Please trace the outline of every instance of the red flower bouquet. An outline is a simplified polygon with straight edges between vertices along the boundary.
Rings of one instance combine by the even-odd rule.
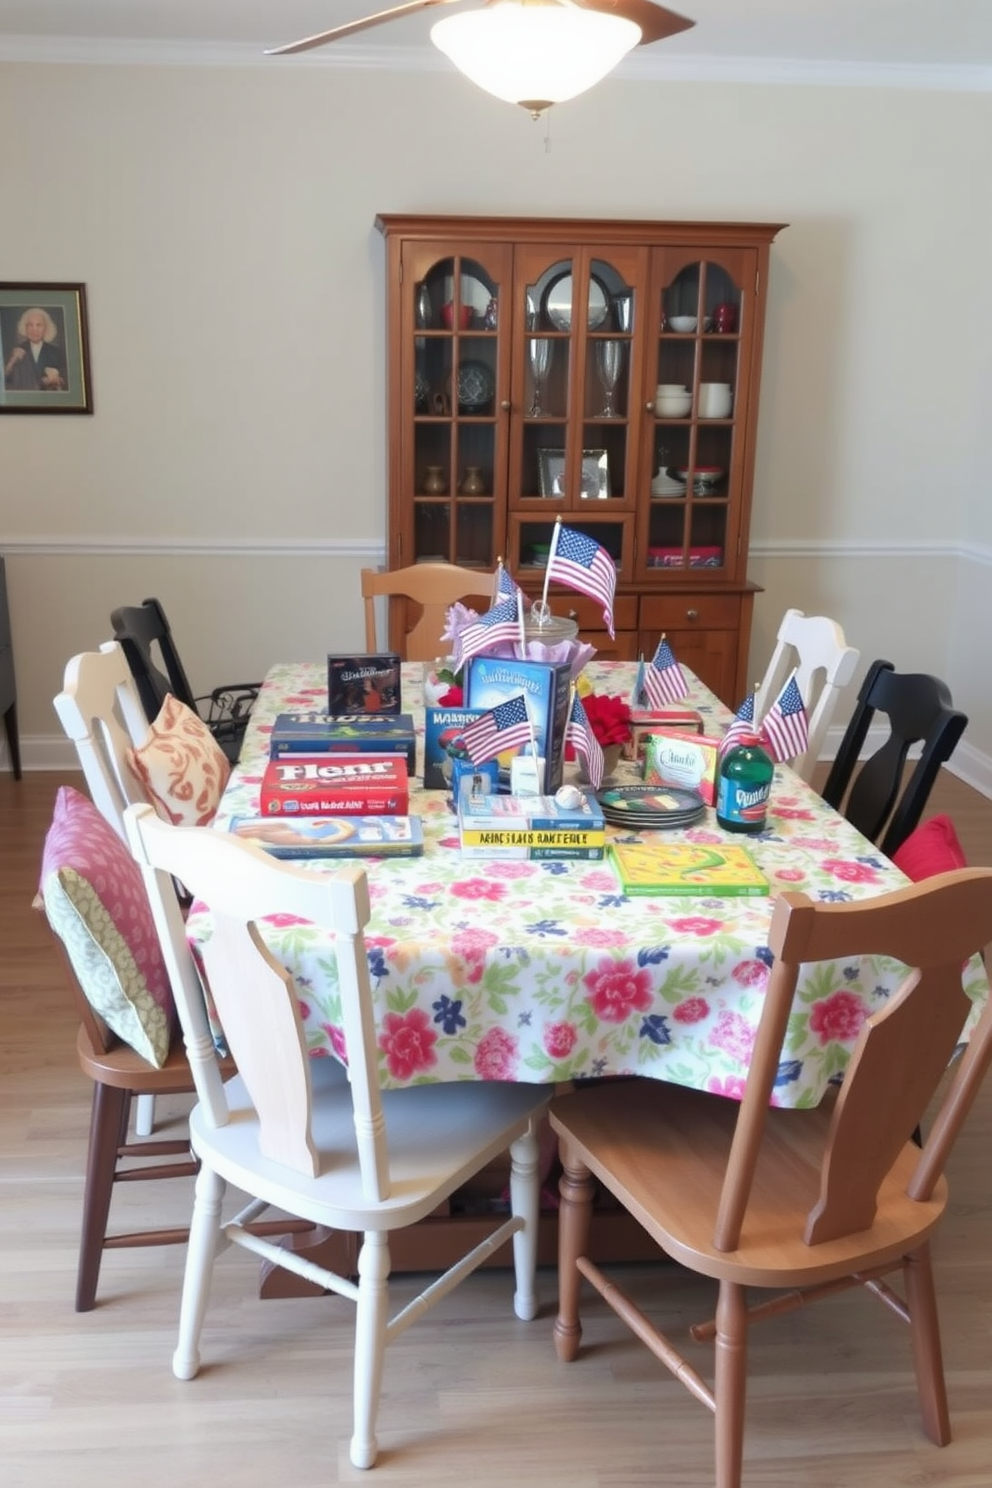
[[[604,750],[611,744],[624,745],[631,737],[630,708],[619,696],[590,693],[582,698],[582,703],[596,739]]]

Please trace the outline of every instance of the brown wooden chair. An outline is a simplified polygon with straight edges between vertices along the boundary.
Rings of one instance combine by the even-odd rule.
[[[361,570],[361,582],[365,611],[366,649],[370,652],[397,649],[404,661],[431,661],[445,652],[441,637],[448,607],[456,602],[464,602],[481,611],[491,607],[496,573],[464,568],[448,563],[420,563],[393,571]],[[386,638],[377,638],[374,601],[377,596],[390,596],[394,619],[399,610],[401,643],[392,648]],[[391,623],[390,634],[396,633]]]
[[[749,1321],[774,1316],[861,1283],[908,1324],[924,1430],[934,1444],[947,1444],[950,1433],[929,1243],[947,1204],[944,1164],[992,1057],[992,1003],[987,1003],[962,1058],[955,1063],[922,1150],[909,1140],[946,1073],[971,1005],[962,985],[962,964],[992,939],[992,869],[954,871],[868,901],[816,905],[800,894],[784,893],[775,906],[770,941],[775,956],[742,1102],[643,1079],[596,1083],[551,1103],[550,1120],[560,1139],[562,1161],[559,1268],[560,1302],[554,1337],[560,1358],[569,1362],[579,1353],[579,1284],[585,1276],[629,1327],[715,1416],[716,1488],[739,1488],[742,1476]],[[864,954],[891,955],[912,969],[896,995],[863,1023],[837,1097],[812,1110],[770,1108],[800,964]],[[670,1340],[588,1257],[587,1240],[594,1177],[627,1209],[667,1254],[691,1270],[719,1282],[716,1320],[690,1329],[694,1339],[715,1339],[715,1382],[712,1389]],[[771,1289],[775,1295],[748,1308],[747,1288]],[[901,1269],[906,1300],[881,1278]]]

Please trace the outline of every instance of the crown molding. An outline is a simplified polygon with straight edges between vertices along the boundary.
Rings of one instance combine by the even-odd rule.
[[[359,46],[343,43],[292,56],[267,57],[262,47],[247,43],[19,35],[0,35],[0,63],[234,68],[265,67],[275,75],[277,68],[321,68],[334,71],[451,72],[452,64],[431,46]],[[610,77],[631,81],[709,82],[804,87],[815,86],[982,93],[992,92],[992,67],[969,64],[924,64],[829,61],[767,57],[735,57],[685,53],[646,52],[628,57]]]

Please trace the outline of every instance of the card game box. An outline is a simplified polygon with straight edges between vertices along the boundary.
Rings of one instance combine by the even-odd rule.
[[[703,730],[702,716],[697,710],[686,707],[673,706],[656,710],[632,708],[630,714],[630,738],[622,747],[621,756],[624,760],[642,762],[644,757],[644,740],[647,735],[660,730],[686,732],[699,735]]]
[[[342,815],[329,817],[234,817],[229,825],[232,833],[259,846],[275,857],[289,860],[361,856],[414,856],[423,853],[424,840],[421,820],[416,816],[367,815],[363,816]]]
[[[577,806],[563,806],[552,796],[465,795],[458,802],[459,831],[462,856],[466,858],[562,859],[602,860],[606,850],[605,819],[595,795],[587,791]]]
[[[398,653],[328,654],[328,711],[331,715],[354,714],[399,714],[401,710],[401,661]]]
[[[295,753],[352,753],[356,752],[397,753],[404,755],[410,778],[416,774],[416,738],[411,714],[348,714],[337,716],[326,713],[282,713],[275,718],[270,738],[270,756],[274,758]]]
[[[663,785],[683,787],[697,791],[709,807],[715,805],[720,740],[709,736],[655,729],[644,740],[644,784],[649,785]]]
[[[405,758],[395,754],[354,753],[282,756],[269,761],[264,772],[260,792],[260,815],[368,815],[372,814],[407,815],[409,802],[409,781]]]
[[[484,711],[523,694],[533,723],[539,756],[546,759],[544,789],[550,795],[561,785],[564,759],[564,737],[570,702],[570,667],[567,662],[553,663],[475,656],[466,667],[466,706],[472,709]]]
[[[483,714],[484,709],[429,707],[425,709],[424,761],[424,788],[429,789],[452,789],[452,760],[458,756],[458,740],[465,727]]]

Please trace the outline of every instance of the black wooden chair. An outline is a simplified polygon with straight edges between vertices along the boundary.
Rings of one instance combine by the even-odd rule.
[[[968,722],[968,716],[953,707],[950,692],[942,680],[927,674],[896,673],[892,662],[879,659],[872,664],[860,690],[857,703],[823,790],[823,797],[890,858],[918,824],[942,764],[950,758]],[[859,756],[876,713],[887,716],[890,736],[856,773]],[[905,768],[911,746],[922,743],[922,752],[907,775]]]
[[[202,717],[231,763],[237,763],[251,709],[261,686],[260,682],[224,684],[203,695],[194,695],[175,644],[165,612],[157,598],[147,598],[138,606],[117,608],[110,614],[115,638],[123,649],[149,722],[155,721],[166,696],[170,693]]]

